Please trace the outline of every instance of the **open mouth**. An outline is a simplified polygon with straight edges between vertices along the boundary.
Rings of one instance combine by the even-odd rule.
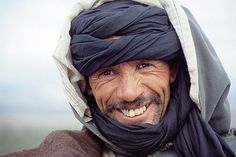
[[[150,102],[145,105],[140,106],[140,105],[123,106],[123,108],[113,110],[113,116],[112,114],[113,119],[114,119],[121,123],[126,125],[139,124],[149,123],[152,124],[154,123],[154,119],[157,111],[157,105],[154,103]]]
[[[125,116],[133,118],[131,117],[133,117],[141,115],[146,111],[149,105],[144,105],[146,106],[137,107],[139,108],[127,109],[122,109],[120,110]]]

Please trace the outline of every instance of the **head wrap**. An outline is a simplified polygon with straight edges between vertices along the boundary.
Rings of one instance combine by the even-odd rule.
[[[146,6],[132,1],[116,1],[112,2],[108,2],[97,8],[83,12],[73,19],[70,33],[72,38],[70,48],[72,55],[74,66],[85,76],[89,76],[98,69],[127,61],[143,59],[156,59],[169,60],[175,57],[179,53],[176,53],[181,47],[176,33],[173,27],[170,23],[165,10],[155,7]],[[118,39],[106,39],[114,35],[121,37]]]
[[[172,26],[169,21],[165,10],[155,7],[146,6],[132,1],[113,1],[103,4],[97,8],[82,12],[73,20],[70,33],[72,38],[70,48],[72,55],[72,60],[74,65],[84,76],[88,76],[100,68],[115,65],[126,61],[144,59],[152,59],[170,60],[181,54],[181,47],[177,36]],[[191,157],[198,157],[219,156],[223,157],[230,156],[235,156],[228,146],[222,139],[204,120],[201,116],[199,110],[189,96],[189,78],[184,58],[182,60],[176,82],[171,86],[171,98],[165,115],[158,124],[154,125],[147,124],[135,125],[124,125],[104,115],[98,108],[93,96],[86,96],[95,123],[101,133],[114,144],[128,152],[121,155],[132,156],[145,156],[156,151],[169,142],[173,142],[178,156]],[[118,39],[106,39],[114,35],[121,37]]]

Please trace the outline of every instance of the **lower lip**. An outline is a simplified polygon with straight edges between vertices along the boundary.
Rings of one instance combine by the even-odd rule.
[[[113,114],[115,115],[116,120],[123,124],[129,125],[134,124],[153,123],[150,121],[150,122],[147,120],[152,120],[153,119],[149,117],[154,114],[151,114],[151,112],[155,111],[155,104],[150,104],[147,108],[147,110],[143,113],[139,115],[133,117],[129,117],[125,115],[119,110],[114,110]]]

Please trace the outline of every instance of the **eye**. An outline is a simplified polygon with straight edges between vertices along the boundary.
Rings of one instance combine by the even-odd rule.
[[[105,70],[101,72],[100,72],[98,76],[101,77],[106,77],[114,75],[116,73],[112,70]]]
[[[146,63],[141,63],[137,65],[137,69],[141,69],[146,68],[152,66],[152,64]]]

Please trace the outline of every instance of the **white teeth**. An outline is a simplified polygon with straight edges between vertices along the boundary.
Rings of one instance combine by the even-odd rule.
[[[130,117],[134,117],[135,115],[135,111],[133,110],[129,110],[129,115]]]
[[[130,117],[132,117],[143,114],[146,110],[148,108],[145,106],[142,107],[134,109],[123,109],[121,110],[124,115]]]
[[[135,111],[134,109],[135,115],[139,115],[140,114],[140,110],[139,109],[135,109]]]
[[[146,111],[146,106],[143,106],[143,111]]]

